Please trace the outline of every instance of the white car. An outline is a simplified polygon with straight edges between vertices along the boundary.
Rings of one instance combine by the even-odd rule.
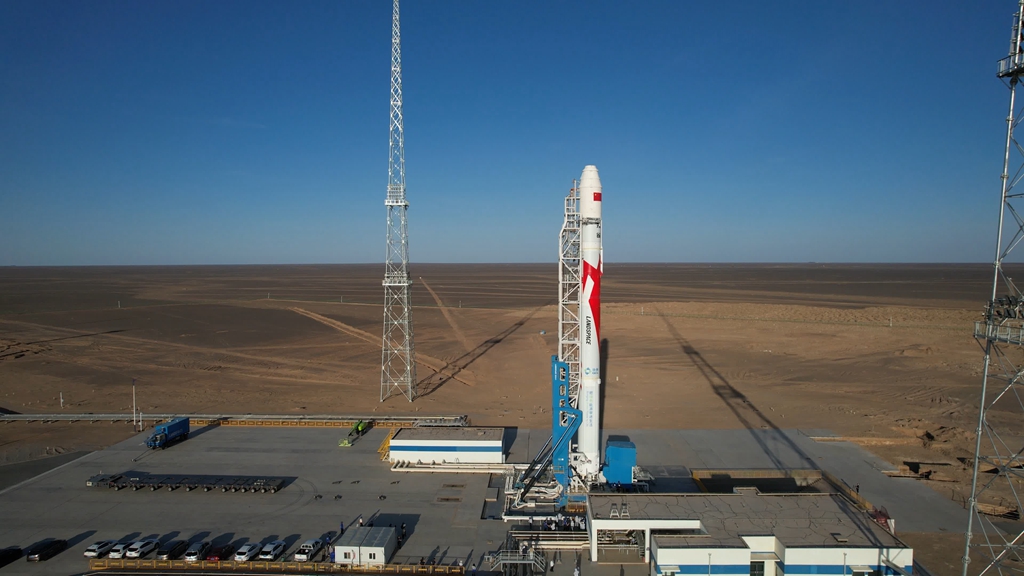
[[[258,543],[248,543],[239,548],[239,549],[234,556],[234,561],[239,562],[245,562],[250,561],[260,553],[262,546]]]
[[[283,541],[278,540],[265,544],[262,548],[259,554],[259,559],[264,560],[277,560],[283,553],[287,544]]]
[[[313,560],[313,559],[323,546],[323,542],[317,539],[311,539],[302,543],[296,551],[294,555],[295,561],[302,562],[308,562]]]
[[[135,543],[128,548],[125,553],[125,558],[143,558],[157,549],[159,545],[158,540],[143,540]]]
[[[111,540],[105,540],[96,542],[88,547],[84,552],[84,556],[88,558],[99,558],[110,552],[115,545],[115,542]]]
[[[112,559],[120,559],[125,557],[126,550],[137,543],[135,542],[129,542],[127,543],[118,543],[113,546],[108,553],[108,557]]]
[[[192,544],[185,553],[184,558],[185,561],[190,563],[204,560],[210,550],[211,546],[210,542],[201,541]]]

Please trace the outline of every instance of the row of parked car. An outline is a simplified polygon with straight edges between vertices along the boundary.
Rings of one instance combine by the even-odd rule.
[[[112,559],[130,558],[132,559],[145,558],[156,551],[156,560],[172,560],[183,559],[187,562],[234,560],[240,562],[257,560],[277,561],[285,555],[287,543],[279,539],[265,544],[254,542],[244,544],[236,549],[232,544],[214,546],[208,540],[191,543],[185,540],[173,540],[162,544],[157,540],[144,540],[133,542],[116,542],[112,540],[94,542],[85,550],[84,556],[88,558],[101,558],[105,556]],[[321,539],[310,539],[302,543],[295,551],[293,555],[294,560],[300,562],[314,561],[327,544]]]
[[[24,550],[19,547],[11,547],[0,550],[0,567],[21,558],[24,555],[28,561],[33,562],[44,561],[54,556],[67,549],[69,543],[65,540],[46,540]]]

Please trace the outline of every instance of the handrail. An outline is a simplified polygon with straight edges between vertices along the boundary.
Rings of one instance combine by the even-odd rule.
[[[179,414],[145,414],[140,417],[144,421],[164,421],[179,417],[188,417],[196,425],[216,424],[221,425],[267,425],[272,422],[281,422],[296,423],[291,425],[312,425],[329,422],[339,426],[350,425],[362,420],[379,427],[424,426],[452,426],[456,427],[468,425],[468,417],[464,415],[412,416],[320,415],[262,414]],[[121,413],[40,413],[36,414],[0,414],[0,421],[66,421],[98,420],[131,421],[133,415]]]
[[[997,325],[984,321],[976,321],[974,331],[975,338],[997,341],[1011,344],[1024,345],[1024,326],[1014,325]]]
[[[181,560],[111,559],[90,559],[89,564],[90,570],[152,570],[156,571],[181,570],[192,572],[206,572],[297,573],[391,574],[449,575],[460,576],[465,574],[465,566],[431,566],[388,564],[376,566],[318,562],[294,562],[280,561],[276,562],[258,561],[243,562],[225,561],[210,561],[188,562]]]

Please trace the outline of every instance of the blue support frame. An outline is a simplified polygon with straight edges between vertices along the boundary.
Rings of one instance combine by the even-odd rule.
[[[565,506],[568,501],[568,495],[572,473],[569,456],[571,440],[575,435],[582,421],[582,411],[572,408],[569,402],[569,367],[567,363],[559,361],[557,356],[552,356],[552,439],[554,443],[551,462],[553,475],[555,479],[563,488],[559,502],[559,506]]]

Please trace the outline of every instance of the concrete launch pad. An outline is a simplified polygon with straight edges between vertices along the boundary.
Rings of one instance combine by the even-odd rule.
[[[891,465],[855,444],[847,442],[820,442],[811,438],[832,436],[831,432],[818,430],[606,430],[606,438],[627,437],[638,446],[638,465],[649,471],[657,480],[653,490],[660,492],[699,492],[699,488],[690,476],[693,469],[819,469],[827,471],[850,486],[860,488],[860,495],[876,506],[886,508],[897,524],[897,532],[958,532],[966,523],[966,512],[956,504],[915,479],[887,477],[882,471],[894,469]],[[510,430],[506,435],[514,438],[507,462],[528,462],[551,433],[547,430]]]
[[[33,564],[20,560],[0,569],[3,574],[75,574],[87,568],[82,552],[93,541],[104,539],[214,539],[217,544],[284,539],[292,552],[299,542],[338,530],[340,521],[350,527],[360,516],[378,526],[408,524],[408,539],[394,559],[403,563],[416,562],[422,557],[450,564],[461,558],[467,567],[501,544],[509,527],[501,522],[480,520],[489,481],[489,475],[419,474],[394,474],[376,451],[388,430],[373,429],[351,447],[337,447],[342,431],[336,429],[216,428],[196,431],[189,440],[162,451],[145,451],[144,434],[88,455],[0,493],[0,509],[4,510],[4,521],[0,527],[0,547],[15,545],[26,547],[45,538],[70,539],[71,549],[46,562]],[[288,476],[295,479],[277,494],[130,490],[88,488],[85,481],[95,474],[120,472],[130,469],[153,473],[263,475]]]
[[[376,451],[388,431],[374,428],[351,447],[338,447],[340,429],[240,428],[201,428],[187,441],[162,451],[146,451],[144,434],[72,461],[0,493],[0,506],[6,517],[0,528],[0,546],[27,546],[46,538],[69,538],[72,548],[49,561],[34,565],[21,560],[0,569],[3,574],[75,574],[87,568],[81,553],[88,544],[99,539],[213,539],[218,544],[283,539],[292,551],[298,542],[352,525],[361,516],[379,526],[408,524],[409,537],[394,559],[403,563],[417,562],[421,557],[449,564],[461,558],[468,567],[499,547],[511,525],[481,518],[492,479],[486,474],[404,474],[392,472]],[[880,472],[889,466],[854,444],[814,441],[821,432],[717,430],[612,430],[609,436],[626,436],[638,445],[639,463],[659,478],[655,488],[659,492],[697,492],[689,471],[700,468],[765,469],[822,467],[852,486],[860,484],[861,494],[876,505],[888,507],[899,531],[955,531],[963,524],[963,510],[915,480],[888,478]],[[207,474],[270,475],[294,478],[286,488],[276,494],[96,489],[85,486],[91,475],[116,473],[131,469],[158,474]],[[508,429],[505,434],[510,462],[527,462],[547,438],[548,430]],[[567,553],[555,572],[572,574],[572,555]],[[603,574],[606,568],[585,562],[585,574]],[[627,567],[627,574],[646,574],[646,567]]]

